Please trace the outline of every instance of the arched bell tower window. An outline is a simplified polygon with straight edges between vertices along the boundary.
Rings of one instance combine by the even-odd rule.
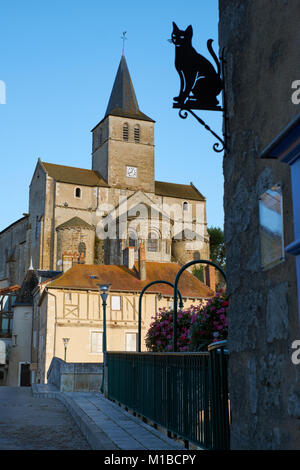
[[[123,126],[123,141],[128,141],[129,139],[129,128],[127,123],[126,122]]]
[[[189,203],[185,202],[183,204],[183,210],[186,211],[188,210],[188,204]]]
[[[138,125],[137,124],[134,128],[134,141],[137,143],[141,142],[140,141],[140,126]]]

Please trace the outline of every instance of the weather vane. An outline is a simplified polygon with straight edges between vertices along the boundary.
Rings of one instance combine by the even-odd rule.
[[[122,52],[124,55],[125,41],[126,39],[127,41],[126,35],[127,31],[124,31],[122,34],[121,38],[123,41],[123,52]]]

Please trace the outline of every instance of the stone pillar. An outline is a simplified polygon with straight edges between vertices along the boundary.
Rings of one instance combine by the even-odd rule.
[[[73,254],[71,253],[65,252],[62,257],[62,269],[64,273],[73,266]]]

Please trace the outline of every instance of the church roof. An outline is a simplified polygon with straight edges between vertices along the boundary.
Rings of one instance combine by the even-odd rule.
[[[79,228],[91,230],[94,230],[94,227],[86,222],[82,219],[78,217],[75,217],[59,225],[56,229],[57,230],[73,228]]]
[[[190,185],[179,184],[166,182],[155,181],[155,194],[158,195],[179,198],[184,199],[205,201],[204,197],[191,182]]]
[[[110,291],[121,292],[140,292],[150,282],[158,279],[162,279],[174,283],[176,275],[181,267],[176,263],[146,262],[147,280],[141,281],[138,277],[138,273],[136,269],[130,269],[125,266],[115,265],[87,265],[81,264],[75,265],[64,274],[48,284],[47,288],[61,288],[93,290],[98,291],[97,284],[102,283],[111,283]],[[214,296],[214,291],[207,286],[189,272],[185,271],[180,278],[178,287],[183,297],[190,298],[207,298]],[[158,284],[149,288],[146,292],[159,293],[168,296],[173,296],[173,289],[166,285],[162,284]]]
[[[49,163],[41,162],[46,171],[48,175],[56,180],[55,181],[94,187],[97,186],[108,187],[107,183],[97,171],[79,168]]]
[[[123,54],[120,61],[119,67],[117,72],[112,90],[106,111],[105,116],[112,115],[154,122],[152,119],[140,111],[135,92],[129,72],[126,60],[124,54]]]
[[[91,186],[110,187],[107,183],[97,171],[49,163],[41,162],[48,175],[56,180],[56,181],[87,186]],[[188,185],[172,183],[159,181],[155,181],[155,194],[161,196],[172,197],[190,200],[204,201],[205,198],[192,183]]]

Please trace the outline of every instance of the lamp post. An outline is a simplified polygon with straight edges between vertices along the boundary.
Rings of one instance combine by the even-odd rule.
[[[64,348],[64,360],[66,363],[67,349],[67,348],[70,338],[63,338]]]
[[[101,391],[103,394],[104,390],[104,378],[106,362],[106,358],[107,342],[106,321],[106,309],[108,293],[110,288],[111,284],[97,284],[98,289],[99,287],[100,295],[102,300],[103,312],[103,349],[103,371],[102,380]]]

